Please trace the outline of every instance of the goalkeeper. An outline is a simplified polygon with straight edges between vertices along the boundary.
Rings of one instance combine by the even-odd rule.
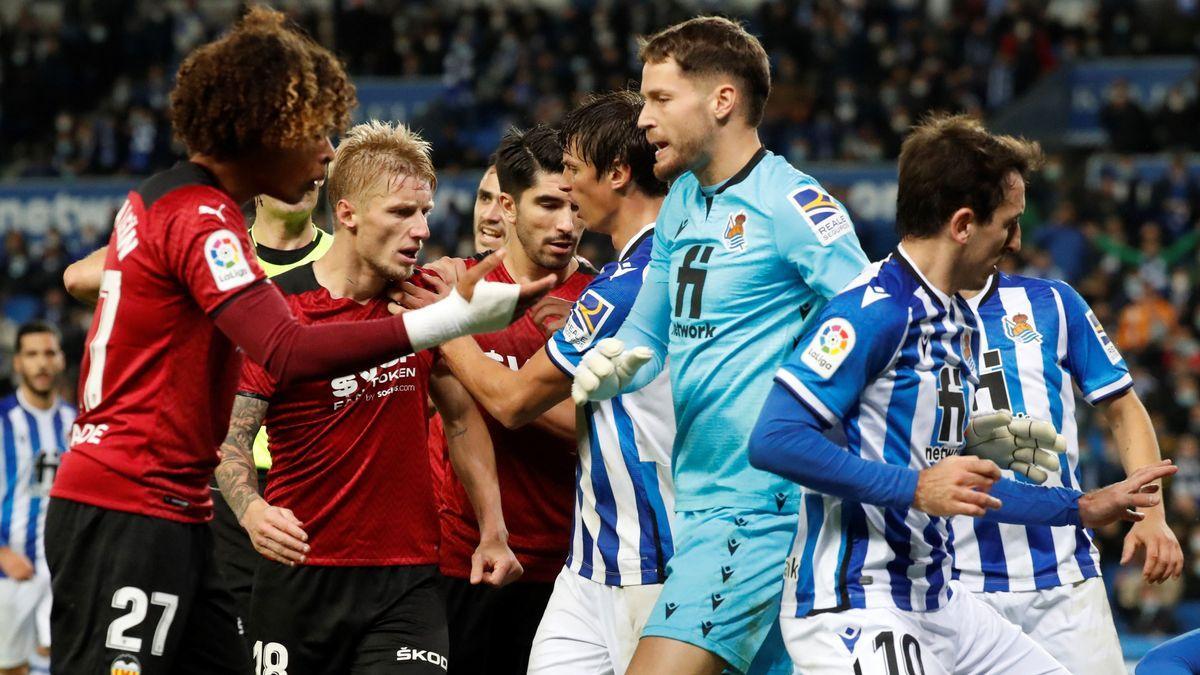
[[[1074,382],[1090,404],[1097,406],[1108,422],[1126,473],[1159,462],[1159,451],[1151,421],[1136,393],[1124,360],[1083,298],[1065,283],[996,272],[969,301],[980,329],[978,409],[1003,412],[974,415],[965,452],[985,457],[1035,483],[1080,489],[1079,450],[1075,424]],[[1100,572],[1099,555],[1090,530],[1075,526],[1012,525],[981,519],[953,518],[955,574],[963,585],[1033,637],[1071,672],[1093,675],[1125,673],[1121,651]],[[1143,577],[1153,584],[1181,574],[1183,562],[1181,547],[1166,522],[1162,504],[1141,509],[1146,518],[1133,524],[1126,537],[1121,563],[1129,562],[1140,549],[1144,554]],[[1056,440],[1054,428],[1064,431]]]

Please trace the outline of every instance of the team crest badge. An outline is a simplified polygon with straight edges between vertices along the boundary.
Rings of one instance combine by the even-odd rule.
[[[745,230],[747,221],[747,217],[744,211],[739,211],[730,215],[722,237],[722,243],[727,250],[738,253],[743,252],[747,246]]]
[[[114,659],[110,667],[110,675],[140,675],[142,671],[139,660],[135,656],[128,654],[121,654]]]
[[[1004,317],[1003,320],[1004,331],[1006,336],[1016,342],[1026,344],[1034,342],[1042,342],[1043,338],[1042,334],[1036,330],[1030,317],[1023,313],[1018,313],[1010,317]]]

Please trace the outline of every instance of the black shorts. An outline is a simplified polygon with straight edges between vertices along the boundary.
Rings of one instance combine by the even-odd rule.
[[[244,625],[248,620],[252,584],[258,561],[262,556],[254,549],[249,537],[224,499],[219,489],[214,485],[212,489],[214,515],[211,525],[214,537],[215,557],[219,571],[231,600],[229,611],[239,618],[239,627],[244,631]],[[266,472],[259,469],[259,494],[264,489]]]
[[[358,673],[445,675],[447,669],[448,639],[445,615],[438,589],[438,576],[435,565],[375,567],[285,566],[262,558],[254,580],[249,625],[257,675],[273,675],[284,672],[307,675]]]
[[[483,584],[473,585],[466,578],[442,577],[442,588],[450,630],[450,673],[465,675],[523,675],[527,670],[529,655],[534,637],[553,589],[553,583],[517,582],[498,589]]]
[[[236,633],[236,618],[228,612],[229,601],[214,564],[211,532],[207,524],[188,524],[96,507],[54,497],[48,507],[45,542],[54,598],[51,616],[52,672],[67,675],[136,671],[144,675],[246,673],[250,667],[245,643]]]

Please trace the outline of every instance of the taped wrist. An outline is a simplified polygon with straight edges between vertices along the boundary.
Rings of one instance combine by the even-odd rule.
[[[414,351],[431,348],[455,338],[473,334],[492,332],[506,327],[511,321],[518,301],[519,286],[515,284],[481,281],[476,284],[471,301],[467,301],[454,288],[446,298],[426,307],[404,314],[405,326]]]

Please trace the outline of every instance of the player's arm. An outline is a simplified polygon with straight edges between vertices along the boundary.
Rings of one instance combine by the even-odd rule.
[[[33,577],[35,570],[32,562],[18,550],[10,547],[4,532],[0,531],[0,571],[6,576],[16,581],[24,581]],[[18,481],[9,482],[0,476],[0,500],[10,504],[19,485]],[[2,432],[6,421],[0,419],[0,432]],[[14,471],[13,478],[17,475]]]
[[[291,510],[269,505],[259,494],[252,448],[254,439],[265,418],[268,407],[267,401],[257,397],[239,394],[235,398],[227,436],[219,450],[220,461],[215,473],[221,493],[240,523],[247,532],[256,551],[267,558],[291,566],[303,563],[308,550],[307,535],[302,528],[302,524]]]
[[[816,183],[806,183],[782,192],[775,200],[771,222],[776,246],[781,257],[791,262],[807,285],[824,298],[832,298],[850,283],[869,262],[856,235],[851,218],[843,206]]]
[[[543,347],[516,372],[488,357],[472,338],[451,340],[441,346],[440,351],[450,369],[474,399],[507,428],[513,429],[529,424],[550,411],[557,413],[561,406],[569,417],[569,423],[563,424],[566,420],[555,421],[561,432],[570,432],[569,440],[575,440],[574,409],[568,402],[563,406],[570,393],[570,380],[551,363]]]
[[[442,417],[450,460],[455,473],[472,503],[480,531],[480,543],[472,557],[471,584],[483,582],[498,587],[515,580],[523,573],[522,567],[507,544],[508,534],[504,520],[493,445],[485,423],[470,395],[448,370],[436,366],[431,376],[431,395]]]
[[[1135,671],[1136,675],[1200,675],[1200,630],[1193,630],[1161,644],[1151,650],[1137,665]]]
[[[1154,428],[1146,409],[1133,389],[1129,388],[1122,393],[1098,404],[1109,424],[1118,448],[1121,461],[1127,475],[1131,475],[1140,468],[1158,463],[1161,457]],[[1140,547],[1146,552],[1142,575],[1149,583],[1160,583],[1171,577],[1181,577],[1184,563],[1183,552],[1175,534],[1167,523],[1163,504],[1142,509],[1146,519],[1133,525],[1124,542],[1121,564],[1128,563]]]
[[[483,277],[502,261],[504,255],[499,251],[467,272],[450,296],[425,308],[378,320],[301,325],[292,315],[278,290],[271,283],[261,282],[252,284],[216,309],[214,316],[217,327],[252,359],[263,365],[278,383],[367,367],[391,356],[427,349],[459,336],[495,331],[506,326],[523,310],[523,305],[542,297],[553,282],[552,276],[527,284],[507,284],[483,281]]]
[[[104,246],[85,257],[73,263],[66,268],[63,275],[64,286],[70,295],[81,302],[93,307],[98,301],[108,247]]]
[[[1131,476],[1140,468],[1157,464],[1162,459],[1150,417],[1136,393],[1126,363],[1083,298],[1067,284],[1055,281],[1054,286],[1060,297],[1065,315],[1069,346],[1064,363],[1088,402],[1099,407],[1110,425],[1126,475]],[[1183,554],[1179,542],[1167,523],[1163,505],[1144,508],[1145,519],[1135,524],[1126,535],[1121,560],[1122,565],[1129,562],[1140,549],[1144,550],[1143,577],[1152,584],[1182,574]]]

